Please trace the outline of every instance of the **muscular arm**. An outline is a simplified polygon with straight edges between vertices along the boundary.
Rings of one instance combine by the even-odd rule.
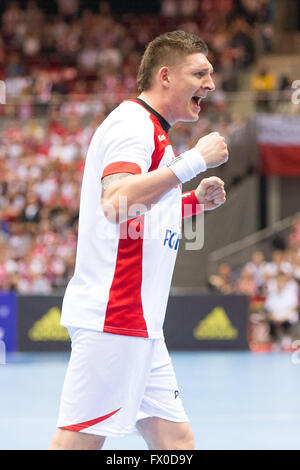
[[[179,179],[175,175],[168,167],[164,167],[145,174],[134,175],[126,173],[122,173],[106,176],[102,181],[102,191],[101,200],[104,213],[110,222],[115,223],[119,223],[127,220],[135,216],[132,210],[132,206],[137,204],[142,206],[139,213],[145,212],[151,208],[151,205],[157,203],[162,196],[180,183]]]

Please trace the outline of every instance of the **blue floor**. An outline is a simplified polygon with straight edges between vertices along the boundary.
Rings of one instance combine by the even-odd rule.
[[[181,390],[181,394],[194,431],[197,449],[209,450],[236,449],[300,449],[300,364],[294,364],[290,353],[279,353],[257,354],[249,352],[173,352],[171,355]],[[61,389],[67,364],[68,356],[64,354],[19,354],[8,356],[6,365],[0,365],[0,449],[47,449],[55,428]],[[121,439],[110,438],[105,444],[104,448],[117,450],[130,449],[147,449],[141,437],[132,435]]]

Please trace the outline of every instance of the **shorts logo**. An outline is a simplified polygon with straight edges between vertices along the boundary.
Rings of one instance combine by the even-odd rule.
[[[165,246],[169,246],[170,249],[178,250],[179,240],[180,238],[178,233],[176,232],[172,232],[171,230],[167,229],[165,234],[164,245]]]
[[[175,390],[174,392],[175,400],[179,395],[180,394],[179,390]]]

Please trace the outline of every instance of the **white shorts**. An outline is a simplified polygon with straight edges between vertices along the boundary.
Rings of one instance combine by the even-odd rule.
[[[64,429],[103,436],[114,436],[118,437],[131,433],[137,432],[135,425],[138,420],[149,417],[157,417],[176,422],[187,422],[188,418],[183,408],[173,367],[165,344],[164,339],[151,339],[118,335],[82,329],[69,328],[69,332],[72,342],[72,350],[63,388],[60,406],[59,417],[57,426]]]

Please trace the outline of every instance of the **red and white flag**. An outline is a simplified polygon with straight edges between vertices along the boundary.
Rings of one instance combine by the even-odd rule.
[[[256,120],[257,128],[257,136],[260,152],[261,163],[260,167],[261,173],[270,175],[291,176],[300,176],[300,116],[276,115],[259,115]]]

